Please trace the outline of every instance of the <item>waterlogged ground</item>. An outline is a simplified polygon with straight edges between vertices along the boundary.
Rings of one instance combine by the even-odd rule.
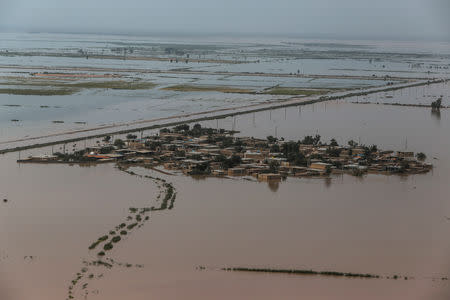
[[[320,94],[340,90],[357,89],[385,85],[391,81],[396,83],[415,78],[449,78],[450,54],[446,43],[426,43],[306,40],[283,38],[272,38],[146,37],[46,34],[8,34],[2,33],[0,46],[0,142],[23,138],[116,124],[229,107],[235,107],[307,95],[311,89]],[[132,82],[136,86],[125,89],[122,82]],[[105,88],[94,87],[95,83],[105,84]],[[169,89],[181,85],[189,89]],[[278,93],[270,94],[272,89],[277,89]],[[400,77],[394,80],[385,76]],[[117,83],[107,88],[112,81]],[[198,91],[199,87],[208,91]]]

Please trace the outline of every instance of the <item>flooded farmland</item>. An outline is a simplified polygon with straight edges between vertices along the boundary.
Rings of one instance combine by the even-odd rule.
[[[72,293],[76,299],[218,299],[331,299],[448,299],[450,295],[450,243],[450,201],[447,195],[450,172],[450,111],[444,107],[437,112],[428,107],[393,106],[382,103],[429,104],[442,96],[444,106],[449,106],[450,84],[441,83],[433,85],[250,113],[200,122],[202,126],[239,131],[237,135],[264,138],[271,136],[294,140],[318,133],[325,142],[334,139],[344,146],[349,140],[399,151],[424,152],[434,167],[430,173],[405,177],[368,174],[362,177],[335,174],[328,178],[289,178],[275,184],[235,178],[195,178],[179,174],[170,175],[139,167],[130,168],[133,174],[124,172],[111,163],[92,166],[53,164],[17,164],[16,159],[34,154],[52,154],[51,146],[0,155],[0,198],[8,200],[0,203],[0,298],[9,300],[34,299],[66,299],[71,282],[92,254],[88,248],[91,243],[109,232],[126,219],[131,207],[149,207],[157,204],[158,186],[148,176],[164,179],[176,188],[177,198],[172,209],[151,212],[145,224],[124,237],[109,253],[116,263],[111,268],[90,265],[83,280]],[[157,87],[149,90],[86,90],[68,96],[0,95],[1,105],[22,105],[0,107],[0,140],[4,141],[86,126],[75,121],[99,124],[147,119],[273,100],[273,95],[162,90]],[[386,85],[385,79],[319,79],[310,81],[300,77],[244,77],[218,78],[203,74],[200,86],[217,86],[219,81],[234,81],[221,85],[243,87],[258,90],[278,85],[293,88],[335,88],[346,89]],[[272,45],[269,52],[245,43],[205,55],[205,59],[246,60],[235,51],[250,48],[247,60],[267,59],[268,63],[240,64],[205,63],[191,68],[236,72],[251,72],[290,73],[298,70],[269,56],[287,46]],[[383,279],[355,279],[334,277],[224,272],[225,267],[295,269],[380,274]],[[341,67],[359,69],[357,76],[372,76],[372,71],[364,71],[370,63],[364,58],[348,61],[334,60],[330,63],[316,59],[308,52],[315,68],[303,71],[312,74],[334,73],[337,64],[350,64]],[[3,56],[1,64],[21,64],[27,67],[46,65],[52,60],[55,66],[81,66],[79,58],[30,56],[30,64]],[[164,87],[192,82],[187,74],[175,74],[175,79],[157,79],[150,75],[150,81]],[[30,43],[26,51],[43,51],[37,43],[25,40],[20,42],[8,41],[9,52]],[[395,76],[403,76],[400,67],[411,71],[411,62],[385,62]],[[445,69],[432,69],[440,75],[431,75],[425,67],[417,77],[448,77]],[[164,63],[169,70],[170,62],[146,62],[148,69]],[[68,149],[78,149],[84,145],[80,141],[75,147],[71,144],[64,145]],[[382,62],[376,62],[377,73],[384,74]],[[318,45],[308,43],[309,51],[317,51]],[[89,66],[109,63],[89,60]],[[86,140],[87,145],[96,145],[96,140]],[[372,52],[379,52],[384,45],[378,45]],[[47,52],[62,53],[59,47]],[[153,134],[158,130],[146,130],[144,134]],[[87,47],[85,41],[76,47]],[[449,63],[444,58],[441,67]]]

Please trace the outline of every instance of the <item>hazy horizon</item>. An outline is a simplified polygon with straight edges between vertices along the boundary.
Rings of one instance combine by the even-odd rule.
[[[445,16],[450,10],[450,2],[443,0],[403,0],[393,1],[381,0],[376,2],[351,0],[335,1],[328,0],[310,1],[299,1],[283,0],[275,2],[266,0],[259,1],[249,0],[240,1],[232,0],[225,3],[215,1],[193,0],[188,3],[172,0],[167,1],[157,0],[150,3],[142,0],[131,0],[126,2],[99,0],[94,3],[84,0],[73,3],[51,0],[32,1],[28,0],[3,0],[0,4],[0,31],[5,32],[92,33],[107,34],[156,35],[236,35],[279,36],[303,38],[344,39],[429,40],[450,41],[450,20]]]

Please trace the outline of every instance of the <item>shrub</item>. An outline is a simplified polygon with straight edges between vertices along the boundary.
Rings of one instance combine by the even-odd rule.
[[[114,243],[118,243],[121,239],[121,237],[119,236],[114,236],[111,241]]]
[[[104,248],[105,251],[109,251],[109,250],[113,249],[113,247],[112,243],[109,243],[105,244],[103,248]]]

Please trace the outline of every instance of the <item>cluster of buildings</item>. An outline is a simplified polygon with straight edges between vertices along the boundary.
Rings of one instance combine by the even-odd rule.
[[[427,173],[433,166],[417,159],[413,152],[380,151],[375,147],[370,148],[356,145],[344,146],[317,143],[307,143],[287,141],[272,138],[264,139],[245,137],[235,137],[232,132],[208,129],[208,134],[202,134],[205,130],[196,131],[194,136],[191,131],[173,131],[165,129],[158,135],[146,137],[141,139],[129,139],[119,148],[109,143],[84,149],[83,154],[72,157],[60,154],[42,157],[31,157],[19,162],[69,162],[73,163],[82,162],[117,162],[121,164],[141,164],[153,167],[162,167],[167,170],[180,171],[188,175],[233,176],[252,176],[260,180],[267,181],[280,180],[287,176],[305,177],[310,176],[327,176],[331,173],[349,173],[355,175],[361,175],[368,172],[386,174],[400,173],[405,174]]]

